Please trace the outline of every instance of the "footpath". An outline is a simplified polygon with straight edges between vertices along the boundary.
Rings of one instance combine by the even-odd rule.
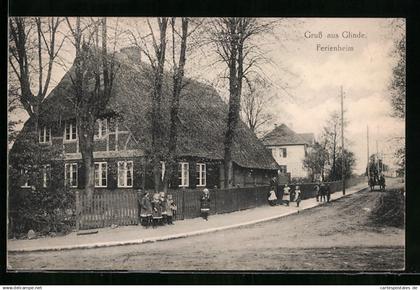
[[[30,240],[7,240],[7,249],[9,253],[15,252],[51,251],[118,246],[139,244],[162,241],[192,236],[245,226],[276,219],[297,213],[303,210],[323,205],[314,198],[304,200],[300,203],[300,207],[296,207],[296,203],[292,203],[288,206],[279,205],[275,207],[265,206],[224,214],[211,215],[207,221],[201,218],[190,219],[175,221],[173,225],[166,225],[155,228],[145,228],[140,225],[136,226],[126,226],[114,228],[99,228],[97,233],[86,235],[77,235],[76,231],[64,236],[52,237],[46,237]],[[341,191],[331,194],[331,200],[333,201],[352,194],[366,188],[366,184],[362,183],[346,189],[346,195],[343,196]]]

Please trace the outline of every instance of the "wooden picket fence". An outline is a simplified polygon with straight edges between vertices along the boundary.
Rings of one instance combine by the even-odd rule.
[[[257,207],[267,203],[267,194],[270,190],[270,186],[262,186],[258,187],[241,188],[221,189],[214,189],[210,190],[210,214],[220,214]],[[169,193],[172,194],[174,201],[177,205],[178,211],[177,209],[176,220],[194,218],[200,216],[200,198],[202,194],[202,189],[181,189],[179,190],[170,190]]]
[[[138,213],[137,196],[134,190],[126,189],[127,190],[109,191],[95,192],[90,202],[86,195],[76,192],[76,230],[85,229],[108,227],[112,225],[133,225],[138,223]]]
[[[137,225],[139,213],[137,195],[135,189],[127,189],[107,190],[105,189],[101,191],[96,191],[90,203],[85,195],[76,192],[76,230],[106,227],[113,225]],[[240,188],[222,189],[210,189],[210,214],[221,214],[263,206],[267,206],[267,198],[270,190],[270,186],[261,186],[257,187]],[[188,219],[200,216],[200,198],[202,193],[202,189],[179,189],[175,190],[171,190],[167,193],[172,194],[174,201],[177,206],[176,220]],[[302,199],[307,199],[315,196],[314,183],[299,184],[302,192]],[[328,182],[331,192],[339,191],[342,187],[341,181]],[[350,187],[363,181],[363,179],[353,179],[346,182],[346,187]],[[283,190],[284,186],[279,184],[279,193]]]

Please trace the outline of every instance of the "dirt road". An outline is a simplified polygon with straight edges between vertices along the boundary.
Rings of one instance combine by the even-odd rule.
[[[168,270],[292,270],[371,271],[404,270],[404,228],[382,226],[372,222],[372,212],[385,193],[364,191],[300,213],[273,221],[227,231],[223,231],[189,238],[139,245],[56,252],[41,252],[9,255],[9,264],[13,269],[42,270],[134,270],[145,271]]]

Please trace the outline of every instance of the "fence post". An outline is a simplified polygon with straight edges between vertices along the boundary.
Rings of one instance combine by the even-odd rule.
[[[214,192],[214,202],[215,200],[214,205],[214,214],[217,214],[217,189],[216,189],[212,192]]]
[[[79,226],[80,220],[80,215],[81,211],[80,206],[79,192],[80,191],[76,190],[76,229],[77,233],[79,230],[80,224]]]
[[[185,218],[185,188],[182,188],[182,214],[184,220]]]

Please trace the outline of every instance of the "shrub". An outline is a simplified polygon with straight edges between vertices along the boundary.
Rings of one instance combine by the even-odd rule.
[[[70,231],[75,224],[75,207],[74,194],[64,187],[63,180],[63,172],[64,164],[61,158],[62,149],[60,146],[39,144],[37,135],[28,131],[23,130],[22,136],[14,144],[10,154],[9,162],[8,183],[9,237],[22,237],[31,229],[40,234],[46,234],[50,232],[63,233]],[[44,174],[46,174],[48,181],[44,188]],[[31,187],[21,188],[26,183]],[[50,165],[47,171],[46,164]]]
[[[44,190],[37,190],[33,188],[25,188],[12,193],[9,197],[9,237],[23,237],[31,229],[42,235],[52,232],[57,233],[67,233],[73,229],[75,225],[75,207],[74,194],[68,191],[64,188],[50,191]]]

